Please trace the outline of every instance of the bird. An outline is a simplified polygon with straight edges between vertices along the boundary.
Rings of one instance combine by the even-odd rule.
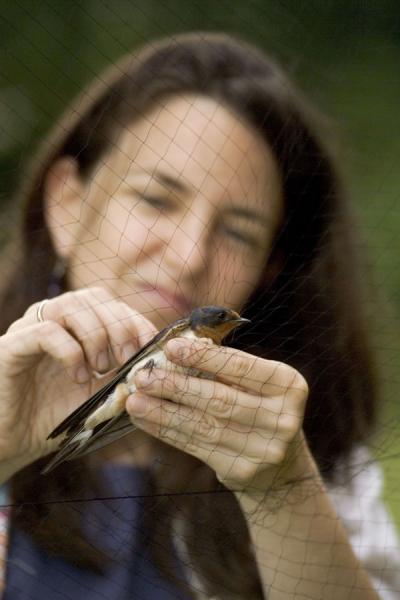
[[[163,349],[168,340],[178,337],[193,339],[201,339],[209,344],[220,345],[224,337],[235,328],[251,321],[240,316],[236,311],[223,307],[210,305],[195,308],[187,317],[177,320],[160,331],[144,346],[121,366],[111,380],[60,423],[48,436],[47,440],[62,436],[56,453],[41,472],[45,475],[65,461],[77,458],[100,448],[136,430],[125,408],[126,398],[137,390],[133,380],[136,373],[143,368],[150,371],[154,368],[171,366],[164,353]],[[193,375],[202,376],[202,372],[174,365],[174,370],[180,370]]]

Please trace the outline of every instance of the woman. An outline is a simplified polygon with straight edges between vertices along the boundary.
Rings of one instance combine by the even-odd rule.
[[[81,96],[46,143],[23,192],[26,201],[20,257],[4,293],[1,312],[5,334],[1,339],[2,439],[1,480],[8,481],[12,506],[5,598],[41,597],[138,598],[208,597],[231,598],[378,598],[366,572],[354,552],[367,564],[373,551],[379,560],[369,566],[377,586],[396,589],[384,564],[389,554],[378,544],[363,557],[363,537],[353,550],[331,500],[340,510],[346,493],[354,504],[361,485],[353,471],[375,422],[375,386],[359,299],[352,234],[353,227],[344,195],[327,149],[310,126],[307,107],[280,70],[257,50],[223,35],[196,34],[167,40],[124,59]],[[201,342],[169,343],[165,352],[172,363],[206,371],[209,379],[157,371],[135,377],[140,391],[127,399],[126,408],[140,431],[84,459],[60,466],[48,477],[38,476],[55,444],[45,438],[54,427],[104,383],[93,376],[119,366],[161,328],[200,305],[217,304],[238,310],[253,323],[219,350]],[[386,512],[376,501],[373,517],[387,520]],[[389,521],[385,541],[395,544]],[[376,471],[367,469],[368,483]],[[323,481],[332,487],[330,498]]]

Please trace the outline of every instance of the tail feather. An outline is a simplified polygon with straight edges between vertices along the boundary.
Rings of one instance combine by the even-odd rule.
[[[78,441],[77,443],[67,445],[57,452],[57,453],[50,461],[41,471],[41,474],[44,475],[51,471],[64,461],[74,457],[75,452],[76,452],[80,445]]]
[[[130,433],[136,429],[133,425],[129,417],[128,413],[125,412],[98,425],[93,429],[81,429],[77,432],[64,440],[60,448],[56,454],[44,468],[40,474],[47,474],[61,463],[67,460],[72,460],[92,451],[100,448]]]
[[[113,379],[112,381],[107,384],[76,409],[65,419],[48,435],[47,439],[54,439],[64,432],[71,433],[80,425],[81,425],[87,417],[92,411],[103,403],[112,392],[118,383]]]

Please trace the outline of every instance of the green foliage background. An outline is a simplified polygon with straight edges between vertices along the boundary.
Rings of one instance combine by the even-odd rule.
[[[400,278],[399,205],[400,113],[400,6],[397,0],[309,0],[114,0],[71,0],[0,0],[0,168],[0,200],[3,212],[1,238],[6,238],[15,221],[12,204],[12,194],[24,165],[44,133],[74,95],[106,65],[127,51],[143,43],[162,36],[190,30],[221,30],[234,33],[265,48],[283,64],[315,103],[334,121],[338,135],[341,161],[369,250],[371,268],[365,274],[366,279],[373,272],[377,297],[367,299],[379,360],[385,406],[375,447],[386,473],[386,497],[400,525],[400,479],[397,473],[400,462],[399,420]]]

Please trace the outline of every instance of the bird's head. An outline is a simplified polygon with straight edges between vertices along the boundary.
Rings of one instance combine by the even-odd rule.
[[[193,310],[189,318],[189,323],[192,330],[200,337],[204,337],[211,338],[215,343],[220,344],[223,338],[231,331],[235,328],[245,323],[250,323],[249,319],[243,318],[234,310],[218,306],[203,306]]]

